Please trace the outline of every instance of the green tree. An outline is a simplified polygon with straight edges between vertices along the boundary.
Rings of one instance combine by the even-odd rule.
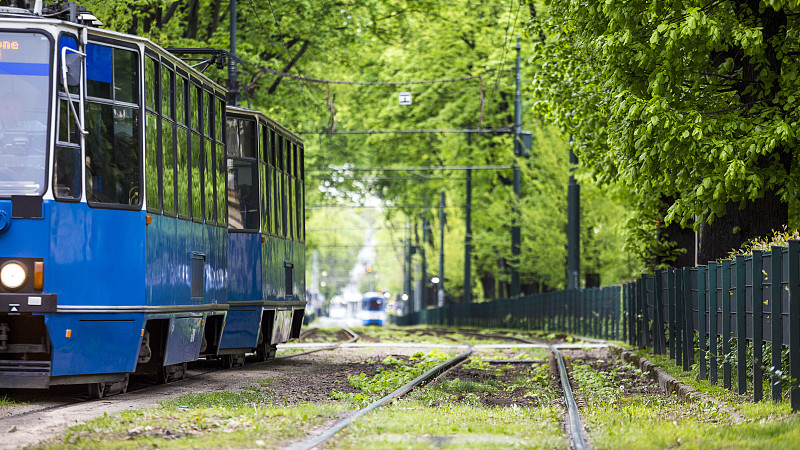
[[[349,4],[327,0],[277,2],[250,0],[238,2],[238,55],[244,62],[240,79],[243,104],[263,111],[306,139],[307,204],[362,203],[376,196],[386,205],[386,222],[394,230],[427,217],[433,228],[438,228],[438,195],[447,192],[446,261],[447,293],[456,301],[463,291],[464,172],[451,171],[403,172],[360,172],[351,168],[456,165],[514,165],[510,133],[455,134],[445,133],[350,135],[316,133],[347,130],[465,128],[505,129],[513,122],[513,64],[515,39],[535,11],[527,5],[500,6],[490,1],[471,1],[458,5],[428,0],[365,1]],[[562,133],[531,119],[524,127],[536,133],[534,157],[519,161],[523,175],[522,210],[523,252],[519,268],[525,292],[553,289],[564,286],[567,162],[567,147]],[[228,47],[228,2],[219,0],[107,0],[90,0],[87,5],[112,29],[144,35],[165,47]],[[473,172],[473,290],[485,299],[506,295],[511,252],[510,229],[515,203],[510,169]],[[609,283],[622,276],[619,269],[632,267],[598,260],[616,261],[621,252],[620,223],[628,217],[618,204],[600,196],[587,196],[583,204],[585,214],[600,223],[584,222],[585,269],[600,272]],[[308,250],[322,252],[332,232],[316,235],[315,229],[365,227],[364,216],[348,214],[333,217],[327,209],[308,210]],[[402,258],[396,236],[380,237],[387,253],[379,255],[379,270],[398,272]],[[433,80],[481,76],[456,82],[403,85],[326,84],[309,80],[378,81]],[[438,233],[431,233],[426,245],[430,275],[437,272],[436,256],[440,244]],[[413,92],[413,105],[399,106],[397,96],[400,91]],[[325,255],[337,269],[352,269],[351,261]],[[207,73],[224,84],[226,73],[211,67]],[[522,79],[531,80],[534,69],[526,63]],[[303,80],[275,76],[271,71],[286,72]],[[530,85],[525,86],[527,106],[533,93]],[[355,242],[357,236],[339,236],[343,242]]]
[[[792,172],[796,144],[798,67],[798,1],[647,1],[617,2],[556,0],[547,2],[548,12],[531,21],[530,34],[540,37],[531,58],[538,65],[534,85],[537,110],[574,136],[581,163],[590,169],[595,180],[602,186],[618,185],[632,196],[637,217],[632,221],[631,244],[645,260],[657,255],[663,263],[678,257],[674,241],[683,246],[693,229],[702,231],[699,261],[718,259],[747,240],[788,224],[788,202],[797,195],[797,178]]]

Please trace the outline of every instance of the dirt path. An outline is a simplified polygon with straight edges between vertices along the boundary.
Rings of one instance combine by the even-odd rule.
[[[72,426],[106,414],[111,415],[125,411],[153,407],[163,400],[187,394],[230,390],[235,391],[257,384],[260,380],[271,379],[269,390],[287,404],[327,400],[332,390],[348,391],[347,376],[363,373],[372,376],[385,356],[407,357],[414,353],[415,349],[363,348],[320,352],[287,359],[280,359],[264,364],[249,364],[244,367],[207,373],[190,370],[190,378],[165,385],[158,385],[94,401],[82,400],[83,386],[77,386],[74,391],[62,388],[53,391],[56,395],[51,398],[40,392],[29,392],[30,403],[0,408],[0,449],[13,449],[43,444]]]

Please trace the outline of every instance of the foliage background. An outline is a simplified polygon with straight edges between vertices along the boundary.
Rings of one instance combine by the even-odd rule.
[[[458,302],[463,292],[464,236],[464,172],[452,171],[417,173],[353,172],[351,168],[444,165],[521,165],[523,179],[521,209],[523,245],[520,265],[523,293],[564,288],[566,269],[566,190],[569,167],[567,134],[537,119],[530,108],[537,102],[531,81],[539,67],[530,60],[535,37],[522,40],[523,128],[534,132],[532,157],[515,161],[510,134],[487,133],[471,135],[451,133],[347,135],[325,133],[331,130],[369,130],[477,128],[481,117],[481,84],[483,84],[483,129],[505,128],[513,124],[515,41],[538,11],[534,5],[485,1],[375,0],[348,2],[325,0],[239,0],[237,55],[245,62],[240,77],[243,104],[265,112],[306,139],[307,205],[368,203],[377,197],[384,207],[381,214],[355,208],[307,210],[308,253],[319,252],[320,270],[328,273],[328,295],[343,287],[344,273],[358,263],[351,249],[364,244],[364,233],[357,230],[371,222],[379,226],[376,271],[380,274],[377,288],[401,292],[403,241],[427,214],[433,230],[426,245],[429,271],[427,278],[438,272],[439,224],[437,208],[425,209],[408,206],[437,205],[440,191],[446,192],[445,281],[449,300]],[[164,47],[229,48],[228,2],[223,0],[89,0],[81,2],[111,29],[145,36]],[[514,209],[511,171],[473,171],[473,291],[480,300],[507,294],[511,219]],[[631,196],[603,192],[587,182],[582,187],[582,271],[600,274],[604,285],[637,275],[643,266],[622,249]],[[323,80],[376,81],[428,80],[481,75],[482,81],[385,86],[342,85],[290,80],[265,73],[264,68]],[[396,99],[399,91],[413,92],[413,106],[400,106]],[[211,69],[208,73],[224,84],[227,74]],[[336,246],[349,246],[347,251],[337,251]]]

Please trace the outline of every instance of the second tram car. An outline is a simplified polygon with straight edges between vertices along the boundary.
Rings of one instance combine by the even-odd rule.
[[[360,309],[356,317],[361,320],[364,325],[372,325],[383,326],[386,320],[386,300],[382,293],[378,292],[367,292],[361,300]]]
[[[58,384],[87,384],[92,397],[125,390],[130,373],[153,373],[165,382],[185,375],[186,363],[202,357],[219,358],[227,365],[243,363],[245,353],[256,352],[263,360],[274,355],[276,344],[299,335],[305,307],[303,141],[259,112],[226,106],[224,88],[160,47],[143,38],[91,27],[92,17],[79,14],[66,21],[17,8],[0,8],[0,388],[44,388]]]

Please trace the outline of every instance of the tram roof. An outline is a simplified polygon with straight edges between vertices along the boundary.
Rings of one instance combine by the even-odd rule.
[[[73,22],[36,15],[30,11],[22,8],[0,7],[0,24],[5,23],[32,24],[31,23],[68,28],[73,30],[77,33],[85,29],[89,35],[109,38],[142,45],[160,56],[197,79],[201,80],[222,94],[227,92],[226,88],[195,69],[180,58],[148,39],[140,36],[119,32]]]

